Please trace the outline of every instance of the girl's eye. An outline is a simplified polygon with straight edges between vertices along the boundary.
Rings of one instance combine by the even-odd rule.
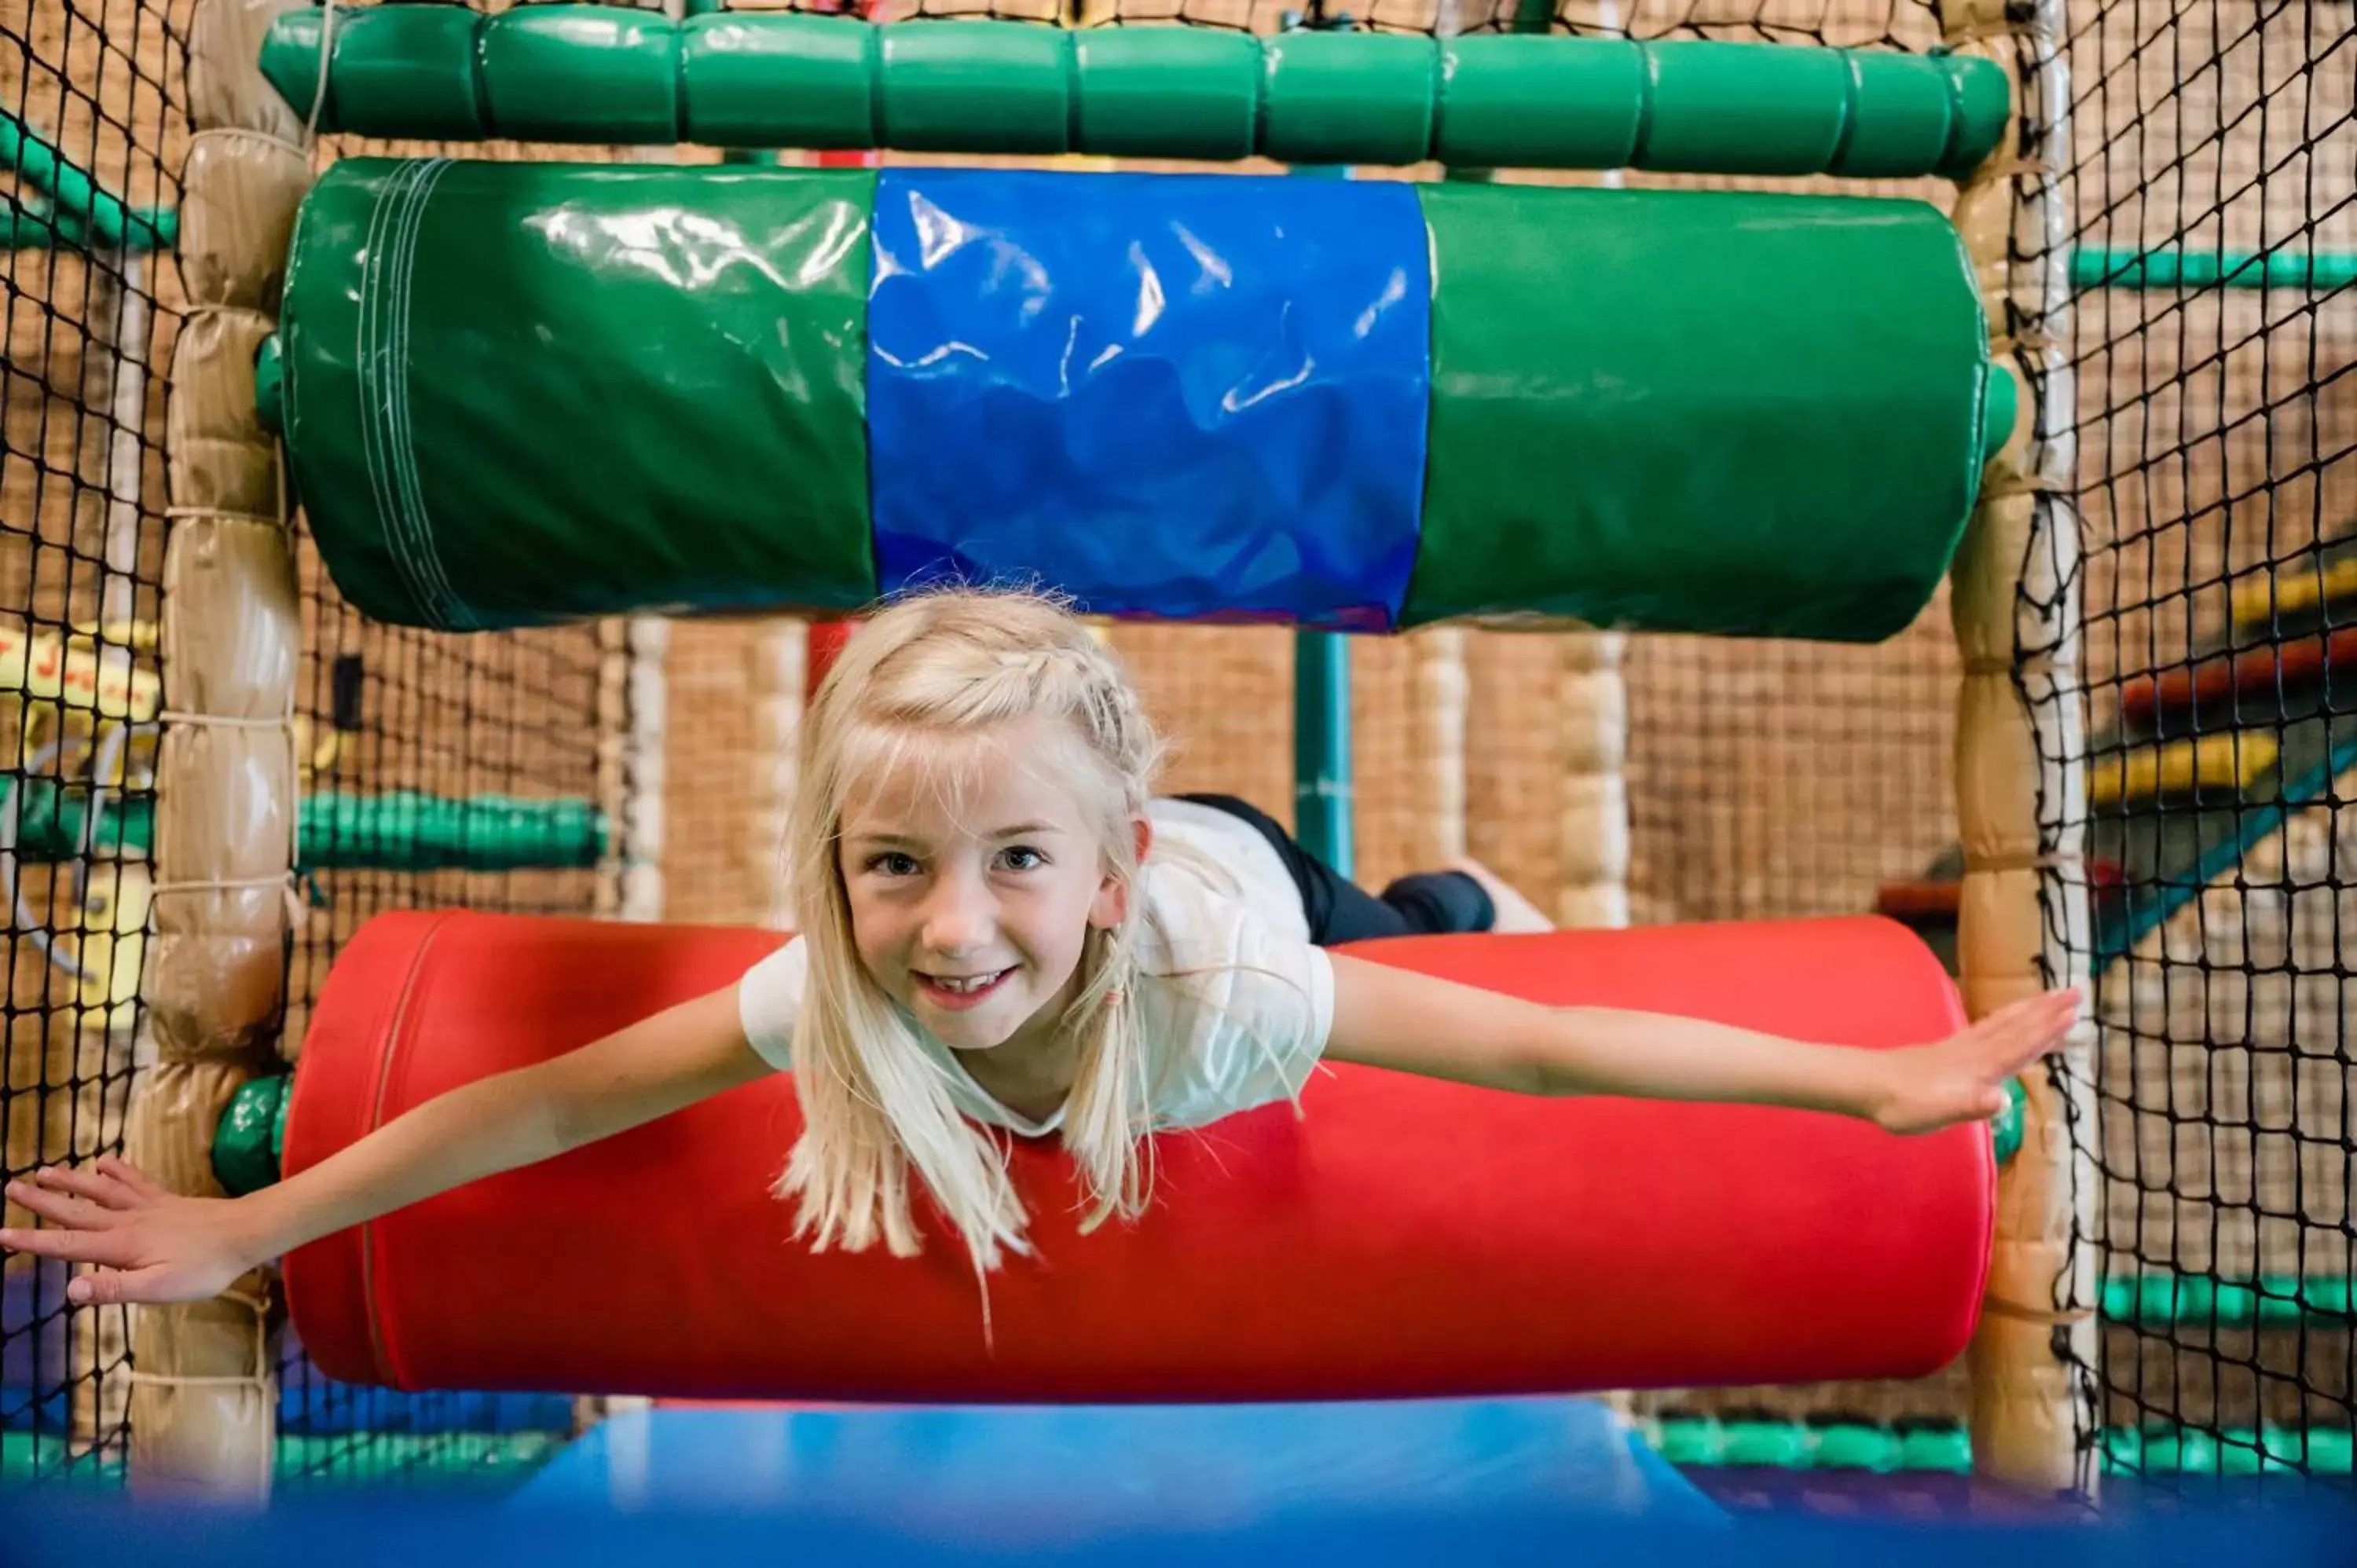
[[[894,877],[916,875],[920,869],[913,857],[902,852],[885,852],[870,858],[866,866],[870,872]]]
[[[1008,870],[1020,872],[1037,869],[1045,864],[1043,855],[1038,850],[1024,846],[1015,846],[1003,851],[1001,858]]]

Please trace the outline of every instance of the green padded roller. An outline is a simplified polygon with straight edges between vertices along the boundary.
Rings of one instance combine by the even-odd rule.
[[[16,220],[17,242],[59,244],[97,249],[146,251],[171,247],[177,237],[177,217],[169,211],[134,208],[102,188],[93,176],[12,113],[0,113],[0,168],[15,171],[22,187],[48,199],[48,211],[29,213]]]
[[[448,797],[398,790],[377,793],[324,792],[305,797],[301,819],[299,855],[304,869],[371,868],[417,872],[452,868],[481,871],[593,867],[608,848],[607,823],[590,801],[580,798],[525,799],[492,794]]]
[[[363,1433],[280,1436],[275,1443],[274,1468],[277,1487],[288,1491],[380,1487],[389,1480],[429,1482],[438,1489],[473,1491],[507,1487],[554,1457],[571,1438],[569,1433]],[[116,1450],[91,1451],[63,1437],[41,1433],[0,1431],[0,1487],[24,1485],[82,1487],[113,1493],[126,1482],[124,1455]]]
[[[63,786],[57,779],[35,777],[0,783],[0,811],[13,806],[16,815],[12,847],[22,859],[33,863],[51,863],[83,854],[91,791],[86,785]],[[145,858],[153,843],[154,802],[152,795],[142,794],[126,799],[110,790],[102,806],[95,832],[89,835],[88,853],[99,858]]]
[[[380,531],[372,507],[315,508],[309,520],[346,597],[373,618],[456,629],[540,624],[630,610],[848,610],[872,600],[877,587],[868,526],[865,420],[866,312],[874,173],[348,159],[331,165],[304,202],[294,236],[283,321],[284,412],[294,480],[304,497],[379,498],[391,521]]]
[[[280,1178],[291,1075],[274,1074],[249,1080],[235,1092],[216,1128],[210,1158],[215,1177],[227,1194],[238,1197],[274,1184]]]
[[[1583,622],[1846,641],[1876,641],[1910,625],[1942,579],[1976,496],[1990,424],[2011,421],[2010,403],[1992,401],[1986,330],[1970,264],[1953,228],[1929,204],[1900,200],[1445,184],[1421,188],[1435,264],[1430,442],[1421,551],[1403,623],[1534,615]]]
[[[2331,1275],[2304,1279],[2289,1274],[2266,1275],[2255,1280],[2233,1280],[2162,1271],[2149,1271],[2104,1280],[2102,1294],[2103,1316],[2111,1321],[2270,1328],[2357,1316],[2349,1277]]]
[[[393,137],[931,151],[1234,160],[1258,156],[1290,164],[1512,166],[1878,178],[1967,174],[1993,152],[2006,125],[2010,92],[2004,69],[1980,58],[1688,40],[1650,42],[1546,35],[1438,38],[1374,32],[1296,31],[1272,37],[1174,27],[1061,29],[1029,23],[978,20],[881,27],[850,18],[777,13],[702,15],[675,25],[648,11],[611,6],[535,4],[489,16],[461,6],[407,5],[339,11],[318,129]],[[262,48],[262,70],[289,104],[308,119],[320,80],[321,13],[299,6],[277,16]]]
[[[521,798],[492,794],[452,798],[405,790],[373,792],[322,790],[303,797],[298,843],[298,868],[307,871],[369,869],[418,872],[455,868],[481,871],[594,867],[608,848],[608,823],[593,803],[582,798]],[[81,854],[90,791],[79,787],[62,789],[53,780],[31,778],[17,784],[16,854],[29,863],[52,863]],[[98,858],[145,858],[153,851],[153,797],[109,795],[89,852]]]
[[[2357,252],[2300,250],[2199,252],[2166,246],[2155,250],[2079,248],[2071,252],[2071,281],[2073,288],[2145,290],[2226,288],[2238,289],[2298,289],[2323,293],[2357,283]]]
[[[1764,1467],[1794,1470],[1861,1470],[1883,1474],[1936,1472],[1970,1474],[1970,1434],[1959,1423],[1931,1422],[1887,1424],[1865,1422],[1666,1416],[1645,1423],[1648,1439],[1666,1461],[1686,1468]],[[2101,1433],[2100,1445],[2105,1475],[2307,1475],[2345,1477],[2352,1473],[2352,1436],[2345,1427],[2201,1429],[2158,1426],[2149,1430],[2115,1426]]]

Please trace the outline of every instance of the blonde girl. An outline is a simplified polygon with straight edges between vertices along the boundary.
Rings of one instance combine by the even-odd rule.
[[[913,596],[883,607],[849,642],[814,700],[800,739],[802,787],[789,833],[800,934],[736,983],[556,1058],[451,1090],[282,1183],[234,1200],[174,1196],[121,1160],[40,1172],[6,1191],[45,1225],[0,1232],[0,1247],[93,1265],[69,1287],[77,1302],[202,1299],[285,1251],[461,1184],[597,1140],[790,1067],[806,1123],[777,1181],[799,1233],[817,1248],[919,1250],[920,1195],[985,1271],[1025,1248],[1027,1217],[1006,1171],[1009,1137],[1060,1139],[1093,1195],[1091,1225],[1135,1217],[1150,1191],[1149,1133],[1194,1127],[1296,1094],[1321,1059],[1352,1062],[1527,1094],[1634,1096],[1812,1107],[1912,1134],[1996,1113],[2007,1079],[2059,1043],[2077,1002],[2067,991],[2021,1002],[1951,1037],[1885,1053],[1831,1047],[1673,1016],[1538,1004],[1329,951],[1331,944],[1415,932],[1544,928],[1534,909],[1473,865],[1408,878],[1371,897],[1307,854],[1268,817],[1230,797],[1156,798],[1159,744],[1117,659],[1060,605],[1031,594],[954,589]]]

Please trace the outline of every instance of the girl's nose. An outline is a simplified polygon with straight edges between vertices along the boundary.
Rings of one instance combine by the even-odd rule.
[[[976,950],[987,944],[995,926],[988,892],[973,877],[954,875],[941,878],[928,905],[922,925],[921,939],[929,950],[951,958]]]

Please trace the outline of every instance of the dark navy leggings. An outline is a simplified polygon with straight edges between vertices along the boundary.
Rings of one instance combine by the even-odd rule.
[[[1456,871],[1412,874],[1392,882],[1380,896],[1370,895],[1299,845],[1279,822],[1244,800],[1222,794],[1191,793],[1174,797],[1224,811],[1252,824],[1275,847],[1300,892],[1313,943],[1324,947],[1371,940],[1415,935],[1486,931],[1494,923],[1494,908],[1487,892],[1473,878]]]

